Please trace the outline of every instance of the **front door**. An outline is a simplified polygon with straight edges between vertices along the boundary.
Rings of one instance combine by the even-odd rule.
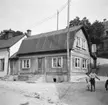
[[[45,66],[45,58],[44,57],[40,57],[39,59],[38,57],[38,73],[43,74],[44,74],[45,68],[44,64]]]

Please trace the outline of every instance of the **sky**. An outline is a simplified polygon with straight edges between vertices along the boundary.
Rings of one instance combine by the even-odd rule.
[[[61,10],[63,6],[67,3],[68,0],[0,0],[0,31],[7,29],[11,29],[16,31],[18,30],[24,32],[28,29],[32,30],[32,35],[35,35],[41,33],[57,30],[57,14],[56,16],[57,11]],[[83,17],[87,17],[88,18],[90,22],[94,22],[96,20],[103,21],[103,19],[108,19],[108,14],[107,16],[108,10],[108,0],[71,0],[70,5],[70,20],[74,19],[77,15],[81,20]],[[59,23],[59,29],[62,29],[66,27],[67,25],[67,6],[60,12],[59,13],[59,20],[58,25]],[[52,17],[53,15],[53,19]],[[48,19],[49,18],[51,19]]]

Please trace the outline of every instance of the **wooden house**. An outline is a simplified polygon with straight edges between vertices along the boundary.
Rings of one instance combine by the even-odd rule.
[[[72,78],[75,75],[79,75],[84,74],[90,70],[90,63],[91,55],[91,50],[88,36],[83,26],[76,26],[69,29],[70,34],[69,37],[69,54],[70,64],[70,68],[68,71],[67,64],[67,28],[65,29],[55,31],[31,36],[23,40],[18,52],[17,51],[19,74],[21,76],[26,75],[28,76],[32,74],[33,75],[37,75],[44,76],[44,77],[47,82],[51,82],[55,81],[59,82],[64,81],[68,81],[68,77],[70,82]]]

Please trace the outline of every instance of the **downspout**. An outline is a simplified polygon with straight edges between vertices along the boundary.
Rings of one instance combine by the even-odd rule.
[[[8,53],[8,57],[7,70],[7,75],[11,74],[10,73],[10,65],[9,67],[10,61],[9,62],[10,54],[10,50],[11,49],[7,48]]]

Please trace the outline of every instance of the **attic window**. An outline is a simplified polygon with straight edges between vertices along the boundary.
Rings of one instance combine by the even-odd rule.
[[[79,37],[76,37],[76,47],[80,48],[81,42],[81,41]]]
[[[86,42],[83,38],[82,41],[82,49],[86,50]]]

